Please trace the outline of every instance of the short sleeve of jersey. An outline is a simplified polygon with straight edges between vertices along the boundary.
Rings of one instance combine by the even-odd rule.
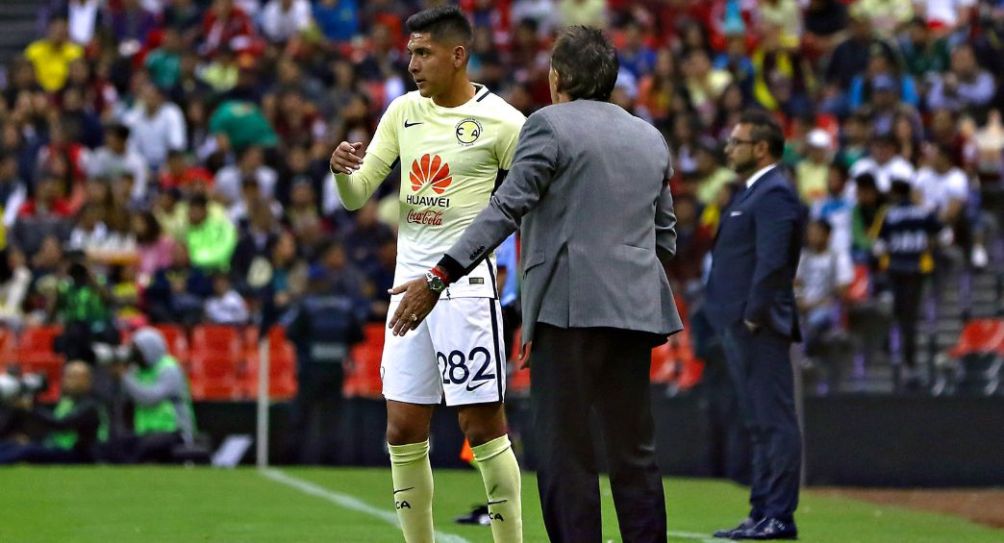
[[[967,201],[969,192],[968,181],[965,173],[960,170],[953,170],[946,179],[946,193],[951,199]]]
[[[500,125],[500,132],[496,141],[496,151],[500,169],[505,170],[511,169],[512,162],[514,157],[521,129],[526,119],[519,111],[510,107],[511,111],[502,121]]]
[[[404,95],[392,101],[379,122],[375,133],[366,151],[367,154],[372,154],[389,166],[393,165],[400,155],[398,136],[398,131],[403,120],[405,105],[408,95]]]

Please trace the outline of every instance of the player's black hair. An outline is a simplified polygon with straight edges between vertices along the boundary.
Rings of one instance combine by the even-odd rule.
[[[619,66],[616,50],[599,29],[580,25],[567,27],[559,35],[552,50],[551,65],[558,75],[558,90],[566,94],[573,100],[582,99],[608,101],[616,84]]]
[[[784,151],[785,140],[783,132],[779,124],[769,113],[758,110],[753,110],[742,114],[739,120],[738,124],[746,124],[751,126],[750,138],[755,142],[762,141],[768,143],[768,150],[772,158],[780,158]]]
[[[443,5],[418,12],[407,19],[406,28],[409,33],[429,33],[433,41],[458,43],[469,49],[473,39],[473,30],[469,21],[460,9],[452,5]]]

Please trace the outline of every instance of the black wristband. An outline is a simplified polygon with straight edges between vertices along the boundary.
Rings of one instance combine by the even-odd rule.
[[[464,275],[464,270],[458,261],[448,255],[444,254],[444,255],[437,264],[445,273],[447,277],[446,281],[449,285],[453,283]]]

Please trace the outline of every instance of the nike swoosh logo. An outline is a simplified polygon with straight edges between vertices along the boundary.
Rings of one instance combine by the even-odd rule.
[[[466,386],[466,390],[469,391],[473,391],[488,383],[490,381],[482,381],[477,385],[473,387],[469,384]]]
[[[425,123],[423,122],[417,122],[409,123],[406,119],[404,122],[404,127],[407,128],[418,125],[423,124]]]
[[[397,490],[394,490],[393,493],[395,495],[400,492],[402,492],[414,489],[416,487],[410,487],[406,488]]]
[[[489,501],[488,500],[487,505],[491,506],[492,505],[496,505],[505,503],[509,500],[501,499],[503,500],[497,500]]]

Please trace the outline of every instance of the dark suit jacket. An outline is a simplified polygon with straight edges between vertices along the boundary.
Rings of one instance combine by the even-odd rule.
[[[722,216],[718,234],[713,251],[712,267],[708,283],[705,309],[716,327],[724,328],[745,319],[771,329],[796,341],[801,340],[793,287],[793,282],[801,250],[804,215],[795,191],[783,170],[776,166],[757,179],[752,187],[737,195],[732,204]]]
[[[522,129],[511,170],[487,206],[448,251],[443,265],[469,271],[520,226],[522,239],[522,273],[521,290],[524,343],[532,341],[536,323],[541,322],[563,328],[605,327],[650,333],[661,340],[682,328],[672,291],[657,254],[669,259],[676,251],[675,217],[666,179],[671,176],[670,151],[662,135],[655,128],[613,104],[589,100],[578,100],[542,108],[528,118]]]

